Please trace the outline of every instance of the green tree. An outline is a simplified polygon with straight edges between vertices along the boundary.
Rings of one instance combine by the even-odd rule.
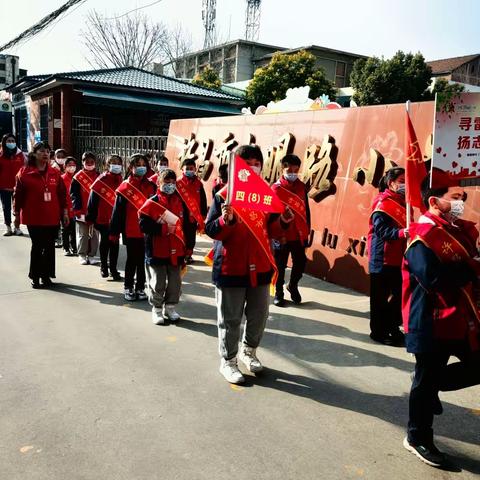
[[[464,85],[456,83],[450,84],[446,79],[442,78],[438,78],[435,82],[434,87],[432,91],[432,97],[435,98],[435,94],[440,93],[445,94],[449,96],[453,96],[457,95],[465,90]]]
[[[257,69],[252,80],[248,86],[246,92],[246,97],[247,105],[254,109],[260,105],[266,105],[271,101],[277,101],[285,98],[286,92],[289,88],[306,86],[310,86],[310,98],[316,98],[322,94],[326,94],[333,100],[336,94],[336,90],[332,82],[327,79],[323,69],[316,67],[316,57],[304,50],[294,54],[287,54],[277,53],[273,55],[272,59],[268,65]]]
[[[356,61],[350,77],[350,83],[355,91],[353,98],[358,105],[368,105],[398,103],[404,102],[408,100],[417,101],[428,99],[429,94],[426,90],[430,83],[432,72],[421,53],[413,54],[399,51],[390,59],[372,57],[366,60],[362,59]]]
[[[216,71],[212,67],[208,65],[200,72],[196,74],[192,81],[192,83],[196,85],[213,89],[218,89],[221,87],[222,83]]]

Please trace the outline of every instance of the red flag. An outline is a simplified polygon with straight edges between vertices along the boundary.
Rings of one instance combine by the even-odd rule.
[[[264,180],[252,170],[250,166],[240,156],[236,156],[230,160],[228,183],[228,200],[229,204],[235,207],[242,207],[251,210],[261,211],[267,213],[283,213],[285,208],[283,204],[276,194]]]
[[[424,211],[424,206],[422,200],[420,186],[422,181],[427,174],[426,168],[422,156],[414,128],[407,109],[406,114],[405,156],[406,199],[407,204],[420,209]]]

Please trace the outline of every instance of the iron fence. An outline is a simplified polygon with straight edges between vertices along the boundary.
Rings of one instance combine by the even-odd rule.
[[[161,154],[165,151],[167,140],[167,136],[76,136],[74,139],[74,149],[76,157],[80,159],[83,152],[90,151],[96,154],[100,162],[105,162],[109,155],[116,154],[121,156],[125,162],[131,155],[138,153],[147,153],[153,155]]]

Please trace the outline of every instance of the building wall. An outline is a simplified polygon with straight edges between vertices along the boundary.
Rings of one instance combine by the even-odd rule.
[[[463,65],[457,69],[453,71],[451,76],[451,80],[462,83],[478,86],[480,86],[480,58],[477,59]]]
[[[19,79],[19,57],[17,56],[2,54],[0,54],[0,90],[4,89],[6,86],[10,85],[15,82]]]

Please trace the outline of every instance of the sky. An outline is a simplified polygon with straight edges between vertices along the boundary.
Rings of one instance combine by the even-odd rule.
[[[339,3],[320,0],[262,0],[260,35],[259,42],[288,47],[315,45],[371,56],[391,57],[397,50],[420,52],[429,60],[480,53],[480,37],[478,33],[478,19],[480,15],[480,0],[343,0]],[[57,22],[25,44],[1,53],[14,54],[20,56],[20,67],[28,69],[29,74],[50,73],[91,69],[87,59],[88,54],[82,43],[82,31],[85,27],[85,19],[88,12],[94,9],[111,17],[123,14],[133,9],[151,4],[155,0],[86,0],[82,5],[73,8]],[[164,22],[168,27],[180,22],[191,34],[196,47],[201,48],[203,43],[202,0],[163,0],[154,5],[140,10],[156,22]],[[0,45],[5,43],[66,2],[66,0],[16,0],[10,12],[3,9],[3,14],[8,13],[9,21],[3,21],[0,31]],[[217,28],[219,38],[226,40],[244,37],[245,0],[217,0]]]

